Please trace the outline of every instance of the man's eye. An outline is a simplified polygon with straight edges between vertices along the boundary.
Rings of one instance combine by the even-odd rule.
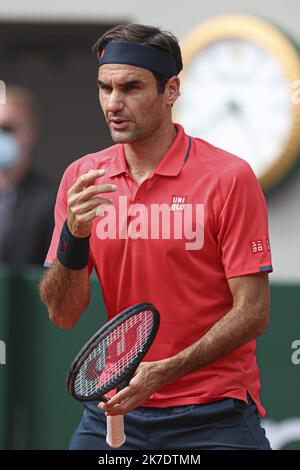
[[[104,85],[100,86],[100,90],[106,92],[110,92],[111,90],[111,88],[107,86],[102,86]]]
[[[130,91],[135,90],[138,88],[136,85],[129,85],[124,87],[124,91],[126,92]]]

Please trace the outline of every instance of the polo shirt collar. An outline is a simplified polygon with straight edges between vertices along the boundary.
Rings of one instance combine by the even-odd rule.
[[[168,150],[153,172],[155,174],[166,176],[177,176],[180,172],[186,161],[189,155],[191,143],[191,139],[186,135],[182,126],[178,124],[175,124],[177,132],[177,136]],[[119,144],[116,154],[112,161],[107,175],[111,177],[128,172],[128,167],[125,155],[124,144]]]

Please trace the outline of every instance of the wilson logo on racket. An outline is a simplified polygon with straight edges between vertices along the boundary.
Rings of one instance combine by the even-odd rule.
[[[107,394],[113,390],[128,385],[137,368],[153,342],[159,327],[160,319],[159,313],[151,303],[143,302],[126,309],[111,320],[96,333],[81,350],[72,363],[67,380],[68,391],[74,398],[81,401],[108,400]],[[124,416],[107,416],[107,442],[112,447],[119,447],[125,442],[126,438],[124,431]]]
[[[108,345],[107,352],[105,370],[102,369],[98,374],[99,380],[96,389],[103,386],[103,384],[107,382],[111,376],[113,376],[115,371],[120,371],[130,362],[138,357],[141,348],[146,339],[146,332],[143,321],[141,320],[131,326],[126,328],[124,332],[124,336],[117,338]]]
[[[99,358],[97,357],[95,357],[88,363],[85,372],[85,376],[86,380],[90,381],[95,380],[99,377],[103,369],[103,367],[99,370],[97,370],[97,364],[99,360]]]

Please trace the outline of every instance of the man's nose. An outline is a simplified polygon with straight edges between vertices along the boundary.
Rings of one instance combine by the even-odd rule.
[[[123,110],[124,106],[123,97],[122,99],[122,94],[117,91],[112,91],[109,97],[109,99],[107,105],[107,111],[113,113],[115,113],[121,110]]]

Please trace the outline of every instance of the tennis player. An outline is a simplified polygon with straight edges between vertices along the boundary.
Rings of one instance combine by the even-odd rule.
[[[71,442],[71,449],[108,449],[106,442],[106,416],[124,414],[127,443],[120,449],[271,449],[260,422],[260,416],[266,416],[260,400],[260,377],[255,355],[256,338],[267,329],[269,314],[269,296],[268,273],[272,271],[266,205],[259,183],[248,164],[243,160],[201,139],[187,136],[182,126],[172,122],[172,108],[180,93],[181,52],[177,41],[172,34],[149,26],[126,24],[110,29],[96,43],[99,65],[98,79],[100,104],[115,145],[104,150],[84,156],[70,165],[63,176],[58,193],[55,211],[55,229],[45,265],[49,267],[41,281],[41,297],[48,307],[51,320],[66,330],[78,321],[89,302],[89,273],[94,269],[98,276],[109,318],[131,305],[144,301],[152,302],[161,313],[161,326],[153,345],[128,386],[118,393],[107,403],[85,403],[83,416]]]

